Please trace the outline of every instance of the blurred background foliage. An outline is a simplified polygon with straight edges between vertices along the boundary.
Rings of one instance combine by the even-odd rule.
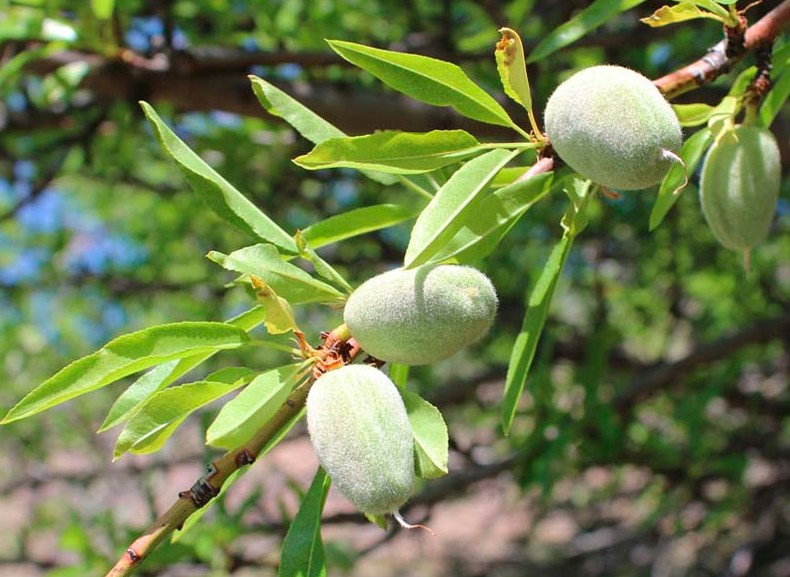
[[[360,516],[331,511],[327,520],[329,566],[359,576],[376,570],[376,574],[475,575],[747,575],[790,576],[790,199],[786,177],[774,230],[745,273],[740,256],[717,245],[700,212],[694,180],[662,226],[651,235],[646,224],[655,195],[648,191],[601,199],[562,279],[524,401],[510,437],[504,439],[497,428],[504,371],[524,307],[523,300],[559,235],[564,198],[549,198],[531,210],[493,255],[477,265],[491,276],[501,296],[500,320],[486,342],[444,363],[412,370],[409,384],[443,409],[452,435],[452,475],[423,488],[410,515],[441,528],[444,514],[467,531],[436,546],[419,537],[366,529]],[[250,306],[251,294],[225,286],[233,278],[203,257],[210,249],[228,253],[249,243],[243,234],[225,225],[199,201],[161,151],[136,102],[145,99],[211,165],[288,231],[351,208],[384,202],[412,202],[407,191],[370,182],[349,170],[303,172],[289,161],[312,146],[258,106],[245,75],[252,73],[273,82],[352,135],[390,127],[411,130],[463,127],[486,139],[513,139],[513,135],[401,97],[339,60],[323,40],[335,38],[433,56],[458,63],[503,102],[492,56],[500,25],[518,30],[528,49],[590,3],[578,0],[411,0],[403,2],[360,0],[128,0],[0,0],[0,405],[3,411],[60,367],[122,333],[168,321],[226,319]],[[211,457],[202,450],[200,419],[172,439],[161,456],[128,457],[109,465],[113,433],[93,435],[122,384],[80,399],[42,416],[2,428],[0,440],[0,576],[100,575],[131,538],[175,497],[173,484],[186,489]],[[273,575],[280,540],[306,478],[284,467],[278,484],[265,475],[214,510],[177,545],[165,545],[143,566],[143,575]],[[558,82],[576,68],[606,62],[629,66],[655,78],[700,57],[722,34],[711,20],[652,30],[637,22],[663,4],[649,1],[612,19],[574,44],[529,67],[538,109]],[[401,261],[410,230],[403,226],[322,249],[322,255],[356,283]],[[340,322],[340,311],[312,307],[297,311],[312,340]],[[216,356],[201,372],[228,365],[271,366],[271,353],[247,349]],[[715,103],[725,94],[733,74],[680,99]],[[786,109],[773,124],[786,162],[790,152]],[[280,448],[282,461],[308,460],[296,436]],[[502,508],[492,520],[475,513],[494,502]],[[747,13],[752,21],[778,3],[766,2]]]

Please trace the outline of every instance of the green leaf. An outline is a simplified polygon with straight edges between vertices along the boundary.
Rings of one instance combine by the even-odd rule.
[[[192,356],[197,353],[207,353],[219,350],[236,348],[248,342],[249,338],[244,330],[224,323],[206,322],[187,322],[156,326],[122,336],[112,341],[94,353],[70,364],[26,395],[5,417],[0,423],[7,423],[31,416],[59,404],[107,385],[129,375],[163,362]]]
[[[521,329],[512,349],[507,373],[502,410],[503,431],[508,434],[517,410],[518,403],[524,390],[529,373],[560,275],[571,249],[575,236],[584,229],[588,219],[587,209],[591,195],[589,193],[590,183],[573,178],[567,191],[571,202],[562,220],[562,225],[565,231],[562,238],[552,251],[527,299],[527,309],[523,320]]]
[[[321,534],[321,516],[326,498],[330,485],[330,479],[323,469],[319,467],[294,519],[289,528],[283,543],[278,577],[323,577],[327,576],[327,571]]]
[[[689,104],[673,104],[672,107],[677,116],[681,126],[688,127],[698,126],[707,123],[709,119],[716,109],[713,106],[702,103],[693,103]]]
[[[712,138],[712,132],[710,128],[704,128],[693,135],[684,143],[679,154],[685,165],[673,164],[665,177],[662,181],[649,220],[649,227],[651,231],[658,227],[679,197],[678,190],[687,178],[686,174],[693,174],[709,145]]]
[[[762,102],[759,112],[759,120],[762,127],[769,128],[787,101],[790,96],[790,72],[786,71],[774,82],[772,87]]]
[[[345,294],[328,284],[316,279],[300,268],[283,260],[277,248],[269,244],[256,244],[235,251],[229,255],[214,251],[208,253],[208,258],[228,270],[258,276],[274,289],[276,293],[293,304],[301,304],[313,302],[330,302],[345,299]]]
[[[460,67],[454,64],[425,56],[384,50],[344,41],[330,40],[329,44],[341,57],[370,73],[392,88],[409,96],[435,106],[450,106],[466,117],[492,124],[504,126],[514,126],[513,121],[495,99],[472,81]]]
[[[91,0],[91,5],[94,15],[101,20],[105,20],[109,19],[112,15],[114,8],[115,0]]]
[[[266,310],[266,318],[264,321],[267,331],[271,334],[283,334],[297,329],[294,313],[290,303],[285,299],[277,295],[275,291],[257,276],[253,275],[251,278],[252,285],[256,292],[256,297],[259,304]]]
[[[298,133],[311,142],[318,144],[332,138],[345,137],[345,133],[272,84],[256,76],[250,76],[253,91],[263,107],[269,114],[281,118],[294,128]],[[398,180],[396,176],[370,171],[362,171],[368,178],[385,185],[395,184]]]
[[[355,209],[330,217],[311,225],[302,231],[302,235],[311,247],[315,249],[346,239],[393,226],[412,218],[420,212],[421,208],[412,208],[395,204],[380,204],[372,206]]]
[[[462,130],[435,130],[427,133],[415,133],[395,131],[383,131],[362,136],[333,138],[319,144],[310,152],[294,159],[295,163],[303,168],[312,170],[342,167],[360,169],[371,169],[394,174],[416,174],[429,172],[454,163],[479,153],[484,148],[471,134]]]
[[[447,426],[439,410],[417,394],[406,391],[401,391],[411,425],[415,443],[415,471],[418,477],[428,479],[440,477],[448,473],[449,441]]]
[[[227,449],[232,449],[239,446],[251,438],[259,428],[269,420],[285,401],[301,376],[302,363],[294,363],[266,371],[255,378],[234,398],[225,404],[206,432],[206,443],[212,446]]]
[[[658,9],[648,17],[640,19],[641,22],[651,27],[660,27],[690,20],[702,18],[710,18],[713,16],[708,12],[704,11],[694,4],[683,2],[674,6],[663,6]]]
[[[508,434],[518,406],[543,328],[560,274],[571,248],[573,238],[565,234],[554,248],[529,297],[526,313],[523,320],[521,329],[512,350],[506,380],[502,412],[503,431]]]
[[[256,206],[209,166],[167,127],[149,104],[141,102],[142,107],[163,149],[175,162],[193,189],[207,205],[223,219],[254,238],[272,243],[287,253],[296,253],[296,248],[293,238],[260,210]]]
[[[242,386],[246,380],[240,379],[234,382],[200,381],[171,387],[158,391],[147,400],[129,419],[118,437],[114,450],[113,460],[130,450],[136,453],[149,453],[158,450],[177,428],[191,413]]]
[[[535,48],[527,59],[527,63],[538,62],[554,52],[571,44],[599,27],[617,15],[642,3],[646,0],[595,0],[594,2],[548,34]]]
[[[150,395],[172,383],[179,378],[214,355],[217,351],[211,350],[191,356],[162,363],[140,377],[125,390],[114,402],[107,416],[97,432],[102,432],[119,424],[127,419]],[[262,307],[257,306],[225,322],[246,331],[250,331],[262,322],[266,314]]]
[[[461,228],[474,203],[497,173],[520,152],[498,149],[480,156],[468,162],[458,170],[453,175],[441,188],[422,212],[415,223],[405,257],[405,268],[411,268],[429,262]]]
[[[532,110],[531,92],[526,67],[526,63],[522,41],[516,32],[508,28],[500,28],[501,40],[497,43],[495,51],[495,58],[501,82],[506,94],[516,102],[520,104],[528,111]]]
[[[462,226],[458,232],[437,254],[436,259],[444,261],[454,259],[460,263],[468,263],[484,258],[492,252],[508,232],[533,205],[546,196],[552,188],[554,180],[554,173],[541,173],[513,183],[497,190],[479,200],[463,219]]]

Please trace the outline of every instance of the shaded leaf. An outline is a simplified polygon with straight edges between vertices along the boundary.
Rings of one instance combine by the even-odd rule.
[[[186,322],[155,326],[119,337],[92,354],[70,364],[33,390],[11,409],[1,423],[6,423],[25,418],[76,397],[107,385],[129,375],[166,361],[193,356],[197,353],[207,353],[219,350],[236,348],[248,342],[249,338],[244,330],[224,323],[202,322]]]
[[[373,169],[383,172],[398,174],[417,174],[431,171],[452,164],[479,153],[484,147],[468,132],[461,130],[436,130],[425,133],[414,133],[394,131],[378,132],[362,136],[334,138],[322,142],[311,151],[294,159],[295,163],[303,168],[311,170],[342,167],[360,169]]]
[[[449,441],[447,426],[439,410],[417,394],[401,390],[411,426],[415,443],[415,471],[418,477],[426,479],[440,477],[448,473]]]
[[[232,449],[239,446],[251,438],[259,428],[269,420],[285,401],[301,376],[302,363],[293,363],[264,372],[253,379],[239,394],[224,405],[206,432],[206,441],[209,445],[226,449]]]
[[[321,535],[321,516],[326,498],[330,485],[330,479],[323,469],[319,467],[294,519],[289,528],[283,543],[278,577],[325,577],[327,573],[324,551]]]
[[[345,297],[343,293],[330,285],[314,278],[302,269],[283,260],[277,248],[269,244],[257,244],[237,250],[228,255],[215,251],[208,252],[208,258],[228,270],[246,274],[253,274],[259,277],[278,294],[293,304],[336,301]],[[297,251],[296,245],[293,250]]]
[[[425,56],[384,50],[344,41],[330,40],[329,44],[341,57],[370,73],[392,88],[411,97],[436,106],[450,106],[466,117],[492,124],[504,126],[515,125],[507,113],[495,99],[472,81],[460,67],[454,64]]]
[[[536,46],[527,59],[527,63],[537,62],[556,51],[569,45],[578,40],[619,14],[643,3],[646,0],[596,0],[591,4],[576,14],[569,20],[565,22],[550,33]]]
[[[790,95],[790,72],[786,71],[779,78],[775,80],[773,86],[765,97],[761,105],[759,112],[759,118],[760,124],[764,127],[769,128],[778,114],[782,110]]]
[[[302,235],[312,248],[319,248],[339,241],[396,225],[415,216],[420,212],[420,208],[412,208],[395,204],[380,204],[351,210],[325,219],[311,225],[302,231]]]
[[[175,162],[193,189],[207,205],[226,221],[256,239],[272,243],[286,252],[295,253],[296,249],[293,238],[260,210],[196,154],[167,127],[149,104],[141,102],[142,107],[163,149]]]
[[[507,372],[502,410],[503,431],[508,434],[517,410],[518,403],[523,393],[529,373],[545,323],[560,275],[571,249],[575,236],[585,228],[588,219],[587,212],[590,196],[589,192],[590,184],[574,178],[567,189],[571,202],[562,220],[562,225],[565,231],[560,241],[553,249],[532,290],[528,293],[527,306],[521,329],[512,349]]]
[[[679,154],[685,165],[673,164],[665,177],[662,181],[649,220],[649,230],[654,230],[661,222],[680,196],[676,191],[682,185],[688,174],[692,174],[702,158],[712,139],[712,131],[707,127],[693,134],[683,145]]]
[[[468,162],[455,172],[424,209],[415,223],[406,252],[404,264],[406,268],[412,268],[428,262],[441,250],[445,243],[453,237],[463,225],[467,212],[497,173],[521,151],[500,150],[491,151]]]

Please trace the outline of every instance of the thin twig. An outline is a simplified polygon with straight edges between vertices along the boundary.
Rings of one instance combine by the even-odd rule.
[[[783,0],[779,5],[765,15],[746,30],[742,50],[729,51],[726,38],[707,50],[707,54],[698,60],[658,79],[653,82],[669,100],[709,82],[730,71],[736,63],[743,59],[746,54],[766,45],[770,45],[780,33],[784,31],[790,23],[790,0]]]

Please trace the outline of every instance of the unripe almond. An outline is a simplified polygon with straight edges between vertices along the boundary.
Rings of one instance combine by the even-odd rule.
[[[383,361],[413,365],[427,364],[449,357],[468,345],[482,338],[492,325],[497,307],[497,297],[493,285],[485,275],[470,267],[455,265],[428,265],[412,269],[395,269],[371,278],[354,291],[347,302],[344,313],[344,319],[351,333],[365,352]]]
[[[545,111],[546,131],[552,145],[561,159],[583,177],[610,188],[628,190],[641,189],[659,183],[675,160],[682,143],[682,134],[678,119],[670,105],[650,80],[637,72],[620,66],[602,65],[581,70],[562,83],[549,98]]]
[[[748,251],[762,241],[768,234],[776,208],[780,188],[781,168],[780,152],[774,134],[762,127],[740,125],[722,136],[711,146],[704,161],[700,185],[700,199],[704,215],[715,236],[726,248]]]
[[[412,431],[404,403],[395,385],[384,373],[368,365],[349,365],[328,372],[318,378],[311,388],[306,402],[308,430],[312,444],[320,462],[342,494],[361,511],[371,514],[394,513],[410,496],[414,480],[414,451]]]

